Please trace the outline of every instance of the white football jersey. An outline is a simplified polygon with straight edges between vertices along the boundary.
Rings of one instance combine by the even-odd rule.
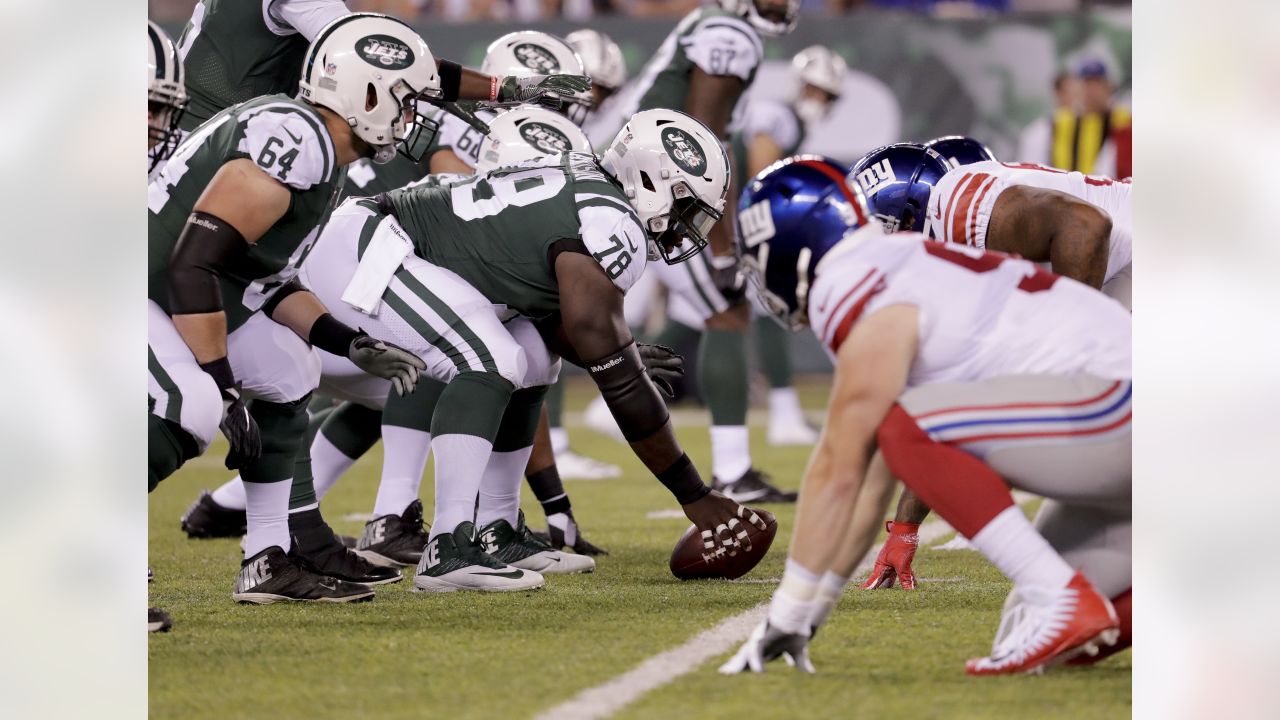
[[[942,178],[930,196],[928,218],[931,237],[941,240],[985,249],[987,229],[997,198],[1008,187],[1019,185],[1059,191],[1090,203],[1106,211],[1112,219],[1109,256],[1105,280],[1109,280],[1132,262],[1132,238],[1131,185],[1129,180],[1117,181],[1110,178],[1060,170],[1030,163],[1007,163],[984,161],[952,169]]]
[[[884,234],[875,224],[851,234],[822,259],[808,301],[811,328],[833,357],[859,320],[889,305],[906,304],[919,308],[919,342],[908,380],[909,387],[942,382],[969,382],[1010,374],[1089,374],[1108,379],[1131,378],[1131,316],[1121,305],[1081,283],[1043,270],[1036,264],[1004,254],[929,241],[919,233]]]

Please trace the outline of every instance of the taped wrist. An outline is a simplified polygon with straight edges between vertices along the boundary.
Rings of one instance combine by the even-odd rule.
[[[440,80],[443,101],[455,103],[459,98],[462,74],[462,68],[459,64],[446,60],[440,60],[438,64],[438,72]]]
[[[228,223],[209,213],[194,211],[189,217],[175,245],[170,258],[168,276],[169,312],[173,315],[212,313],[222,311],[223,307],[219,276],[232,260],[243,255],[248,247],[243,235]]]
[[[362,333],[337,320],[330,313],[326,313],[317,318],[308,334],[308,342],[315,347],[342,358],[348,357],[351,345]]]
[[[647,375],[634,340],[625,347],[610,355],[587,363],[588,372],[599,388],[624,437],[630,442],[636,442],[650,437],[667,423],[669,415],[665,404]]]
[[[224,392],[235,387],[235,381],[234,374],[229,362],[228,358],[225,356],[216,360],[200,364],[200,368],[214,379],[217,386],[220,392]]]
[[[276,309],[286,298],[295,293],[306,289],[296,277],[276,290],[263,306],[262,311],[269,317],[274,319],[274,313]]]
[[[657,475],[658,479],[673,495],[681,505],[686,505],[701,499],[711,492],[711,488],[705,485],[695,467],[686,454],[682,454],[680,458],[668,469]]]

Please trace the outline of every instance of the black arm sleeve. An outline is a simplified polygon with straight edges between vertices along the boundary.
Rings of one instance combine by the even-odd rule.
[[[459,97],[462,73],[462,67],[456,63],[443,59],[438,62],[438,72],[441,84],[442,100],[449,102],[456,102]]]
[[[242,234],[229,224],[214,215],[197,211],[191,214],[177,241],[170,257],[168,272],[169,312],[173,315],[214,313],[223,309],[219,275],[234,260],[243,256],[249,248]]]
[[[588,362],[586,368],[598,386],[624,437],[630,442],[637,442],[650,437],[667,423],[669,414],[666,406],[646,373],[636,345],[633,341],[622,349],[603,358]]]

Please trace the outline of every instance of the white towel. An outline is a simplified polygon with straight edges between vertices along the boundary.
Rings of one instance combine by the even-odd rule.
[[[357,310],[367,315],[376,315],[380,306],[382,297],[394,274],[401,266],[404,259],[412,252],[413,244],[394,217],[388,216],[377,227],[351,280],[340,298]]]

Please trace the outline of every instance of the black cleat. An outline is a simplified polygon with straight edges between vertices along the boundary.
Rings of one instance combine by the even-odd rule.
[[[235,510],[223,507],[214,501],[208,490],[202,491],[199,497],[184,514],[181,519],[181,526],[190,538],[222,538],[239,537],[245,534],[247,525],[246,512],[242,510]]]
[[[168,613],[158,608],[149,608],[148,612],[149,616],[148,623],[148,632],[166,632],[170,630],[172,626],[172,620]]]
[[[303,550],[296,544],[293,553],[306,568],[316,573],[348,582],[369,585],[379,585],[396,583],[404,579],[398,568],[375,565],[346,547],[335,535],[333,543],[323,547]]]
[[[741,477],[731,482],[725,482],[717,478],[713,479],[713,488],[738,503],[794,503],[798,496],[798,492],[781,490],[770,483],[770,476],[754,468],[748,469]]]
[[[231,597],[240,603],[269,604],[285,601],[341,603],[370,601],[374,598],[374,591],[366,585],[352,583],[319,574],[305,567],[305,562],[284,553],[279,546],[271,546],[243,562]]]
[[[350,549],[355,549],[358,545],[358,538],[351,536],[337,534],[336,536],[343,546]]]
[[[355,552],[373,564],[388,567],[404,567],[417,565],[429,538],[424,529],[422,502],[415,499],[400,516],[388,515],[377,518],[367,523]]]

